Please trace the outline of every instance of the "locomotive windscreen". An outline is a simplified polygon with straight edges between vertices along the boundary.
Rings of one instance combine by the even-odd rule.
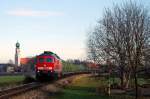
[[[43,63],[44,62],[44,58],[39,58],[39,63]]]
[[[53,59],[49,58],[48,59],[47,57],[46,62],[53,62]]]
[[[53,62],[53,59],[51,58],[40,58],[38,59],[39,63],[48,62]]]

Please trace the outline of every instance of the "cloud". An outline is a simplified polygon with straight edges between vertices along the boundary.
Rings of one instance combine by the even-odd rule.
[[[16,9],[18,10],[13,10],[5,12],[9,15],[14,16],[64,16],[64,13],[63,12],[49,11],[44,11],[32,10],[20,9]]]

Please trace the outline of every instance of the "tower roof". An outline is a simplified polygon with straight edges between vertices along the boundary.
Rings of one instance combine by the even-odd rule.
[[[16,47],[19,48],[20,46],[20,44],[17,40]]]

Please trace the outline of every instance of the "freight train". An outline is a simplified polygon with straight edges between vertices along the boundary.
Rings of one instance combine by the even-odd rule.
[[[39,80],[46,78],[50,79],[53,78],[60,78],[62,75],[62,63],[60,57],[56,54],[50,51],[43,51],[45,52],[37,56],[36,57],[35,69],[36,75],[36,79]]]

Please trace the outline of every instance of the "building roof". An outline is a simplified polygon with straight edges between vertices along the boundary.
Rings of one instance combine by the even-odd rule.
[[[28,63],[28,62],[32,60],[32,58],[20,58],[20,64],[22,64],[23,65]]]

